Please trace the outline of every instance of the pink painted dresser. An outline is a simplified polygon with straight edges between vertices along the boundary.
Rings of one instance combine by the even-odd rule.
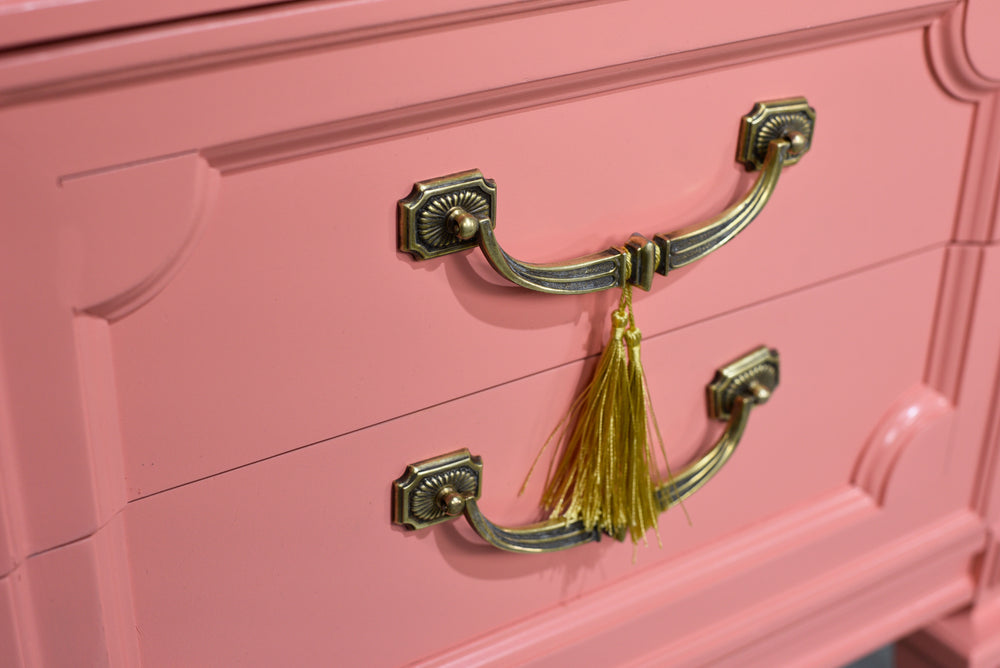
[[[898,639],[900,666],[1000,666],[1000,4],[994,0],[844,0],[830,3],[628,0],[182,0],[0,1],[0,666],[837,666]],[[660,518],[661,548],[587,538],[568,550],[527,554],[498,549],[479,534],[538,522],[543,473],[517,493],[536,454],[596,365],[618,289],[558,295],[513,284],[495,265],[530,284],[535,263],[557,263],[598,251],[615,263],[606,286],[672,269],[633,296],[650,388],[672,469],[682,472],[735,430],[707,414],[705,389],[719,368],[764,345],[780,355],[780,382],[745,422],[739,444],[696,492]],[[409,253],[404,208],[416,184],[476,168],[498,193],[463,229],[451,210],[441,238],[414,223],[430,247],[470,236],[471,249],[422,260]],[[483,464],[474,491],[462,491],[455,518],[415,530],[400,523],[418,501],[400,490],[422,462],[465,449]],[[802,159],[749,171],[735,159],[743,118],[760,102],[802,97],[815,112],[807,147],[787,132],[764,146]],[[698,262],[684,263],[683,249],[703,242],[686,231],[750,200],[776,172],[754,221]]]

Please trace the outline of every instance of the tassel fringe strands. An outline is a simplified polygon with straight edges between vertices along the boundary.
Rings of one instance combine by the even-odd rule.
[[[625,284],[618,307],[611,315],[612,326],[610,339],[600,359],[593,379],[574,401],[566,415],[544,444],[535,462],[557,435],[562,444],[561,455],[550,467],[542,502],[553,518],[581,520],[588,530],[597,528],[619,540],[624,540],[626,531],[637,544],[650,528],[657,529],[661,507],[656,495],[659,477],[649,437],[655,434],[665,461],[666,455],[650,402],[648,389],[639,351],[641,332],[636,328],[632,311],[631,285]]]

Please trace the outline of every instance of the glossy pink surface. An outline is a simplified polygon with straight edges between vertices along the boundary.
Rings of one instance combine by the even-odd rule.
[[[0,578],[0,660],[4,665],[15,666],[23,665],[25,657],[21,646],[23,641],[19,636],[19,627],[18,620],[19,614],[18,605],[14,597],[13,586],[13,578]]]
[[[998,665],[1000,497],[1000,223],[1000,73],[991,2],[842,1],[792,9],[788,3],[531,0],[382,0],[261,3],[242,1],[27,3],[0,0],[0,46],[36,44],[0,53],[0,556],[0,666],[453,665],[834,666],[908,633],[906,657],[932,665]],[[514,525],[538,520],[539,475],[521,498],[515,493],[537,449],[585,380],[606,336],[614,293],[554,298],[503,284],[476,252],[419,263],[396,250],[396,203],[419,180],[477,167],[499,185],[497,236],[510,254],[530,262],[559,260],[707,219],[740,198],[754,179],[733,161],[739,120],[756,101],[804,94],[819,113],[812,151],[783,175],[763,215],[724,249],[635,295],[651,389],[674,468],[698,456],[721,432],[705,415],[704,388],[716,368],[762,343],[780,349],[783,379],[771,402],[757,410],[733,460],[686,504],[694,524],[673,510],[662,518],[663,549],[632,550],[611,540],[551,555],[513,555],[490,549],[461,521],[413,533],[390,524],[389,484],[412,462],[466,446],[485,460],[483,510],[495,522]]]
[[[970,60],[977,71],[984,77],[995,80],[1000,81],[1000,43],[997,42],[995,29],[1000,25],[1000,3],[988,0],[971,0],[968,4],[965,20],[965,26],[968,54]]]
[[[982,557],[976,597],[977,605],[957,612],[907,639],[906,650],[909,654],[901,664],[905,668],[922,668],[926,666],[972,666],[984,668],[1000,663],[1000,615],[1000,549],[992,538]],[[969,353],[983,362],[968,374],[995,378],[995,370],[1000,368],[1000,349],[996,344],[996,332],[1000,330],[1000,247],[993,245],[982,252],[980,271],[984,288],[975,296],[980,304],[976,325],[969,340]],[[1000,443],[1000,411],[996,410],[998,397],[995,384],[992,392],[972,399],[993,407],[985,436],[984,456],[979,466],[981,473],[980,484],[976,487],[973,503],[979,510],[995,536],[1000,518],[1000,498],[997,493],[999,469],[997,454]]]
[[[314,442],[596,352],[611,299],[607,294],[555,300],[479,279],[489,272],[479,254],[418,264],[392,250],[396,235],[392,207],[373,207],[406,195],[413,181],[476,166],[499,183],[498,237],[515,257],[549,262],[622,242],[632,231],[667,231],[710,216],[741,195],[751,181],[732,159],[735,124],[754,93],[780,69],[783,90],[810,93],[830,127],[808,157],[811,170],[791,169],[783,179],[766,225],[755,226],[719,255],[675,274],[655,292],[638,297],[646,331],[656,333],[943,241],[948,236],[951,197],[923,203],[907,197],[911,189],[956,189],[957,179],[939,184],[940,173],[959,174],[962,147],[941,136],[930,150],[909,141],[924,117],[868,132],[867,111],[848,102],[863,93],[894,105],[888,78],[901,79],[928,98],[927,115],[939,114],[941,124],[967,124],[968,110],[940,96],[924,68],[913,67],[920,35],[910,33],[807,55],[790,64],[767,62],[520,113],[224,176],[212,221],[182,272],[154,303],[112,326],[131,498]],[[888,184],[878,161],[856,162],[866,143],[875,142],[911,157]],[[848,173],[854,196],[871,204],[859,216],[856,199],[823,197],[830,183],[840,183]],[[647,135],[669,121],[682,128],[702,125],[719,129],[711,133],[667,133],[657,145]],[[834,62],[838,74],[823,88],[809,82],[822,65]],[[941,172],[924,170],[919,155],[933,149],[945,165]],[[489,353],[455,355],[456,336]],[[373,363],[393,371],[393,383],[371,370]],[[886,71],[867,68],[877,49]],[[627,117],[619,133],[597,133]],[[347,393],[329,379],[349,379]],[[238,410],[241,420],[217,419]],[[763,98],[781,94],[764,86]],[[689,100],[692,106],[677,108],[676,99]],[[582,193],[622,193],[606,198]]]
[[[703,389],[717,366],[763,341],[782,353],[783,384],[771,403],[757,412],[733,462],[686,504],[694,525],[689,527],[680,511],[666,514],[661,528],[666,548],[639,550],[639,567],[631,564],[631,548],[611,541],[551,555],[509,555],[480,545],[465,527],[450,525],[417,534],[390,527],[385,483],[401,474],[404,463],[466,446],[485,458],[483,509],[494,521],[512,525],[536,520],[540,479],[518,500],[515,495],[526,468],[579,381],[582,364],[566,366],[131,504],[126,512],[130,556],[141,568],[132,571],[137,623],[143,628],[143,656],[155,665],[187,664],[199,658],[218,665],[245,661],[313,663],[321,659],[309,638],[322,635],[351,656],[366,656],[376,665],[393,665],[443,649],[457,637],[472,637],[515,621],[536,610],[568,602],[603,583],[615,582],[759,523],[777,519],[784,508],[807,506],[844,488],[858,454],[857,449],[893,399],[920,378],[926,340],[911,334],[930,331],[931,305],[897,298],[909,290],[930,290],[937,281],[941,254],[933,252],[645,341],[643,356],[674,466],[682,464],[719,429],[706,422]],[[441,628],[439,616],[414,614],[424,603],[447,598],[446,591],[475,608],[475,614],[460,615]],[[784,566],[784,579],[804,578],[843,557],[846,544],[824,556]],[[718,610],[690,608],[659,635],[659,641],[712,620]],[[726,590],[732,606],[759,597],[771,582],[763,579],[755,585]],[[913,507],[893,522],[883,517],[876,535],[880,541],[907,525]],[[867,326],[872,303],[895,306],[877,332]],[[942,502],[950,497],[947,478],[934,480],[941,492],[921,513],[940,514]],[[859,386],[848,368],[879,365],[880,374]],[[329,619],[351,609],[352,624],[330,626]],[[853,415],[853,420],[829,422],[832,409]],[[388,627],[394,630],[394,643],[379,642]],[[822,377],[824,402],[813,385]],[[184,555],[164,547],[186,545]],[[379,491],[359,498],[358,489]],[[187,642],[172,641],[178,632]]]

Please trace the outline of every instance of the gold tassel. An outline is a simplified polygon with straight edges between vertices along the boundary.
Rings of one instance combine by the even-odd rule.
[[[563,444],[558,464],[550,468],[541,504],[554,518],[561,517],[572,521],[581,520],[588,530],[597,528],[621,540],[629,533],[636,544],[650,528],[657,529],[660,506],[655,493],[659,479],[650,440],[652,426],[666,461],[666,457],[649,398],[649,392],[639,354],[641,334],[633,322],[631,285],[625,284],[617,310],[612,313],[611,336],[599,362],[593,379],[572,404],[567,414],[545,442],[534,463],[557,435]]]
[[[632,447],[645,449],[641,456],[641,463],[647,470],[641,479],[648,481],[651,486],[648,493],[641,489],[634,496],[636,507],[635,513],[642,516],[630,526],[633,542],[637,542],[636,531],[643,536],[650,527],[655,530],[658,543],[662,547],[658,527],[658,515],[664,510],[656,495],[656,491],[663,482],[655,463],[656,459],[651,443],[654,433],[667,474],[666,485],[673,485],[673,478],[660,429],[654,413],[644,369],[641,363],[640,352],[641,332],[635,327],[634,318],[630,318],[630,327],[625,336],[629,354],[629,382],[632,414],[630,422],[634,431],[630,439]],[[690,525],[690,518],[682,501],[678,500],[681,508]],[[633,461],[639,461],[640,454],[633,455]],[[641,476],[638,470],[636,476]]]

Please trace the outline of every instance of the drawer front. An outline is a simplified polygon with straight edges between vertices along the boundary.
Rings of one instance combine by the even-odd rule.
[[[820,113],[813,150],[784,175],[763,217],[724,250],[676,273],[636,300],[641,326],[650,335],[946,241],[950,231],[964,149],[949,133],[912,138],[931,119],[952,129],[968,126],[971,109],[942,95],[922,62],[920,32],[914,31],[614,92],[273,164],[219,169],[216,199],[182,268],[156,299],[110,325],[130,497],[136,497],[262,459],[592,354],[598,349],[613,295],[555,299],[496,284],[478,253],[418,263],[395,251],[394,206],[415,181],[476,166],[499,184],[497,234],[510,254],[532,261],[552,261],[624,243],[631,232],[663,233],[712,216],[743,195],[753,178],[733,160],[739,120],[756,97],[805,92]],[[899,106],[892,82],[902,81],[924,114],[872,124],[872,109]],[[875,143],[894,161],[892,169],[867,156]],[[937,156],[932,170],[921,157],[928,151]],[[932,199],[913,198],[913,191],[936,192]],[[237,159],[231,146],[219,160]]]
[[[313,664],[334,653],[374,665],[394,665],[432,655],[561,604],[568,635],[541,630],[514,654],[527,657],[574,633],[589,592],[639,587],[648,579],[659,605],[678,604],[656,637],[628,647],[614,642],[617,662],[740,612],[757,597],[762,570],[772,591],[782,591],[892,541],[912,526],[939,520],[963,505],[963,494],[946,470],[947,446],[935,443],[911,462],[905,448],[893,482],[891,468],[865,483],[867,448],[879,449],[878,428],[921,381],[934,311],[932,303],[907,296],[934,292],[944,257],[938,249],[691,326],[650,337],[643,350],[652,392],[674,468],[693,458],[719,431],[705,415],[704,388],[716,367],[762,342],[781,350],[782,382],[769,403],[756,410],[734,458],[711,482],[685,503],[691,526],[678,508],[666,512],[660,527],[664,547],[634,548],[608,540],[549,555],[511,554],[488,548],[461,521],[413,533],[390,525],[388,485],[408,462],[466,446],[484,458],[482,510],[499,524],[516,525],[538,520],[539,475],[520,499],[516,495],[527,468],[591,365],[572,363],[128,505],[126,521],[136,615],[144,658],[152,665],[229,664],[242,662]],[[707,595],[695,608],[684,607],[692,576],[721,587],[728,603],[713,608]],[[789,560],[783,575],[765,567],[775,554],[804,549],[823,542],[826,552]],[[720,540],[740,559],[713,563]],[[641,598],[615,615],[638,616],[644,604]],[[490,660],[505,664],[503,642]],[[676,581],[665,585],[663,572],[677,573]]]
[[[0,284],[11,286],[0,305],[0,637],[13,625],[24,663],[71,663],[83,652],[115,665],[329,665],[331,656],[366,665],[567,664],[769,665],[795,647],[815,665],[838,665],[866,643],[883,642],[974,599],[970,562],[982,549],[987,491],[977,472],[994,460],[987,434],[996,409],[996,267],[997,83],[983,74],[994,51],[972,48],[979,69],[962,66],[961,6],[892,0],[836,2],[793,17],[783,4],[704,3],[681,10],[656,0],[614,2],[384,0],[361,3],[291,3],[0,55],[0,125],[9,137],[1,164]],[[485,461],[482,512],[501,525],[537,521],[541,474],[515,494],[535,455],[591,372],[608,332],[614,292],[566,297],[532,293],[503,282],[477,250],[418,263],[397,248],[397,202],[419,181],[477,167],[499,187],[496,234],[509,254],[530,263],[562,260],[709,219],[743,196],[756,178],[734,160],[740,119],[756,101],[804,95],[819,114],[809,154],[785,171],[763,214],[728,246],[634,294],[650,387],[675,471],[707,449],[723,428],[705,415],[705,387],[718,367],[763,344],[781,351],[781,385],[755,413],[733,459],[701,491],[662,518],[663,547],[637,550],[607,539],[559,554],[513,555],[491,549],[461,520],[415,533],[390,524],[390,485],[410,463],[466,447]],[[75,24],[82,32],[245,6],[209,0]]]

